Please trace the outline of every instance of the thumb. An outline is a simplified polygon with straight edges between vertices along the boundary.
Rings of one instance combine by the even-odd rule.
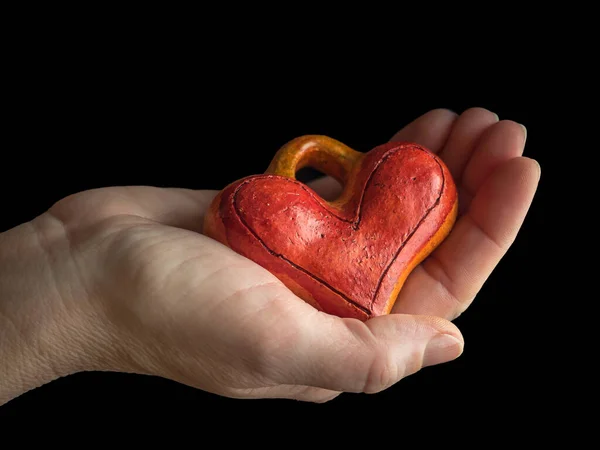
[[[287,378],[286,382],[323,388],[336,391],[374,393],[381,391],[387,388],[424,367],[442,363],[455,359],[462,353],[464,342],[460,331],[450,322],[440,317],[393,314],[374,318],[364,322],[354,319],[344,319],[319,313],[316,322],[303,325],[294,342],[295,363],[286,365],[291,368],[281,375]]]

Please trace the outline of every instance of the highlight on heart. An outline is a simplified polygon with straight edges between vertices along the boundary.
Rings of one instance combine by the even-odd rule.
[[[359,152],[330,137],[309,135],[293,139],[278,150],[265,173],[247,176],[228,185],[215,197],[205,217],[204,233],[264,267],[276,276],[296,295],[320,310],[342,317],[353,317],[364,321],[372,317],[389,313],[408,275],[422,261],[447,237],[455,222],[458,209],[458,197],[455,182],[443,161],[425,147],[411,142],[393,142],[380,145],[366,152]],[[343,193],[333,201],[326,201],[308,186],[295,179],[296,172],[307,165],[339,180],[343,187]]]

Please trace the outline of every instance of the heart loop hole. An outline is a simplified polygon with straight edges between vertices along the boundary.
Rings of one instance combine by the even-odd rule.
[[[266,173],[283,176],[295,179],[297,174],[301,169],[309,167],[335,178],[342,186],[346,185],[351,173],[357,164],[364,157],[363,153],[356,151],[336,140],[325,136],[315,135],[308,135],[294,139],[283,146],[274,157]]]

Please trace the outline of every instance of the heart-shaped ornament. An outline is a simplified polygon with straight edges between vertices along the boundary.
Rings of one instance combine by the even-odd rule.
[[[377,147],[366,153],[358,152],[333,139],[323,136],[303,136],[288,143],[278,151],[265,174],[246,177],[227,186],[215,198],[205,218],[204,233],[264,267],[277,277],[298,296],[317,308],[331,314],[363,320],[390,312],[409,273],[446,238],[455,222],[458,204],[456,186],[447,167],[437,156],[422,146],[412,143],[388,143]],[[345,189],[336,201],[326,201],[306,185],[296,180],[296,172],[307,165],[336,178]]]

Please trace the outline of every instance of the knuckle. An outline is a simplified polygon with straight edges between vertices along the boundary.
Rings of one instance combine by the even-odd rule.
[[[278,345],[273,336],[260,336],[249,341],[246,346],[247,348],[245,352],[248,356],[247,363],[250,372],[257,378],[262,381],[274,381],[282,379],[283,375],[280,369],[281,365],[278,361],[277,352],[278,354]]]
[[[402,372],[402,377],[406,377],[415,374],[423,368],[424,358],[424,354],[423,350],[419,349],[415,349],[409,357],[404,360]]]
[[[402,374],[399,366],[390,353],[379,349],[376,353],[368,369],[366,378],[362,391],[368,394],[380,392],[390,387],[402,378]]]
[[[368,394],[380,392],[390,387],[403,377],[402,369],[393,352],[385,345],[378,341],[370,327],[365,324],[365,323],[353,320],[348,320],[344,323],[356,340],[356,344],[361,348],[359,358],[363,365],[357,369],[366,376],[361,380],[356,381],[360,384],[356,386],[356,392],[363,392]]]

